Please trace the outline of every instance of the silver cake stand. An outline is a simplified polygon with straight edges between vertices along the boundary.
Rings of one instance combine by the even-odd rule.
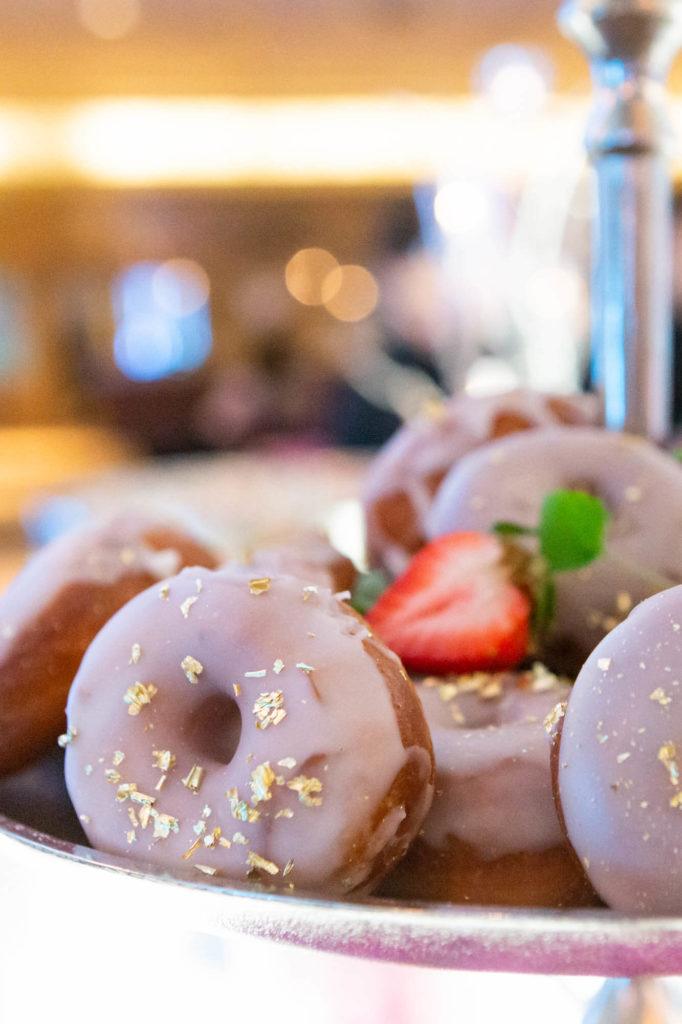
[[[119,920],[136,926],[153,918],[157,936],[169,936],[180,927],[200,934],[255,937],[285,945],[370,960],[450,969],[634,979],[608,983],[587,1019],[604,1023],[673,1020],[653,1010],[650,976],[682,974],[682,919],[627,917],[606,911],[513,911],[460,906],[391,904],[383,901],[339,902],[237,886],[229,887],[106,855],[88,848],[64,792],[57,753],[15,777],[0,781],[0,909],[17,921],[28,907],[53,907],[58,893],[60,912],[87,937],[104,906],[110,928]],[[608,425],[663,440],[671,428],[671,193],[665,163],[667,132],[663,87],[665,75],[682,37],[682,0],[570,0],[559,13],[563,29],[582,44],[592,63],[596,96],[587,142],[598,184],[599,212],[595,229],[593,299],[593,366],[604,393]],[[38,912],[36,931],[25,939],[32,943],[49,915]]]

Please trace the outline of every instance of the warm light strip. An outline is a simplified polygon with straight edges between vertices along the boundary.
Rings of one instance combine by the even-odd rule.
[[[395,96],[387,97],[256,99],[147,99],[97,100],[59,105],[0,105],[0,184],[84,184],[115,187],[265,185],[408,184],[445,175],[487,174],[516,176],[560,166],[578,154],[588,101],[554,97],[542,114],[520,119],[499,117],[479,98]],[[682,99],[674,104],[675,122],[682,128]]]

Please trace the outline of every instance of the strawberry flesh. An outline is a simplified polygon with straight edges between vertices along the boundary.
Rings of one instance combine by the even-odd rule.
[[[401,657],[406,667],[419,672],[441,674],[499,670],[516,666],[528,654],[531,605],[527,595],[510,581],[509,572],[504,563],[504,548],[499,539],[490,535],[471,532],[460,532],[444,536],[428,544],[411,561],[406,571],[382,595],[367,615],[367,619],[390,649]]]

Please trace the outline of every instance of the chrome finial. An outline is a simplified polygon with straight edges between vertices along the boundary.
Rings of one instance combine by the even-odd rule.
[[[598,207],[593,244],[592,356],[595,380],[603,388],[607,427],[624,429],[662,441],[670,433],[672,378],[672,205],[666,153],[670,132],[666,111],[664,82],[671,63],[682,41],[682,0],[566,0],[558,18],[563,31],[581,45],[590,60],[595,89],[595,100],[586,137],[588,153],[597,171]]]

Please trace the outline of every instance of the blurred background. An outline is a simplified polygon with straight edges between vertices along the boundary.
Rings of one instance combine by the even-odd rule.
[[[589,100],[589,75],[583,56],[557,32],[554,0],[289,0],[2,0],[0,24],[0,527],[11,530],[21,516],[39,540],[77,513],[77,501],[46,504],[50,515],[35,525],[35,497],[64,493],[90,476],[153,457],[198,454],[216,471],[208,502],[216,501],[231,462],[210,461],[212,452],[260,452],[266,472],[304,453],[372,448],[387,438],[404,416],[441,391],[497,392],[520,382],[566,392],[587,384],[588,276],[591,195],[580,141]],[[348,497],[357,480],[337,453],[324,483]],[[682,65],[672,75],[673,115],[682,124]]]

